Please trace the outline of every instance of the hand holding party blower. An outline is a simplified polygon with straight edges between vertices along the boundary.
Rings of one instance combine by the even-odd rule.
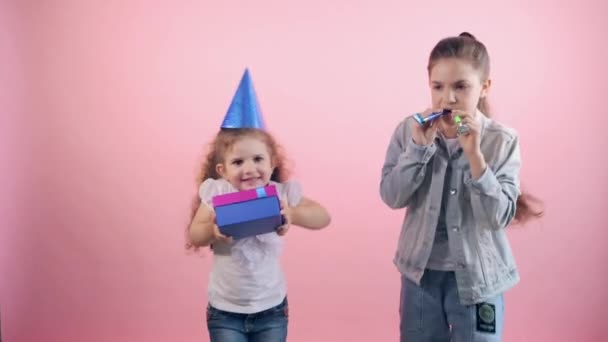
[[[444,109],[441,111],[433,112],[426,117],[424,117],[419,113],[414,114],[414,118],[420,125],[424,125],[444,115],[447,115],[453,112],[449,109]],[[469,133],[469,127],[461,122],[463,121],[460,116],[456,115],[454,118],[454,122],[456,123],[457,127],[457,133],[460,137],[460,135],[465,135]]]

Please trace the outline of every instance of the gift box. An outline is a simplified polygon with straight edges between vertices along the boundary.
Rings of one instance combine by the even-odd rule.
[[[272,232],[283,224],[283,219],[280,212],[280,203],[276,188],[273,184],[268,186],[226,194],[214,196],[212,200],[216,215],[216,223],[221,233],[236,239]]]

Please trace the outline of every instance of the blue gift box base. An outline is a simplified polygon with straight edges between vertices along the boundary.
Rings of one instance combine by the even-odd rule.
[[[221,233],[236,239],[268,233],[274,231],[283,224],[280,212],[280,205],[277,197],[266,197],[254,200],[216,207],[216,221]]]

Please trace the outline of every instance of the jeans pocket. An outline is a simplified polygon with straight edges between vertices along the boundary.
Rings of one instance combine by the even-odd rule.
[[[407,278],[403,277],[402,284],[402,290],[400,307],[401,315],[401,329],[405,331],[421,331],[423,328],[423,311],[424,297],[423,290]]]
[[[289,316],[289,306],[287,298],[285,298],[283,302],[273,308],[272,307],[272,311],[273,315],[288,318]]]
[[[287,306],[286,305],[283,309],[283,314],[285,317],[286,318],[290,317],[289,316],[289,307]]]
[[[215,308],[210,305],[208,305],[206,311],[206,318],[207,322],[218,319],[219,319],[224,315],[219,310]]]
[[[213,312],[212,311],[213,309],[208,305],[206,309],[206,320],[207,322],[211,320]]]

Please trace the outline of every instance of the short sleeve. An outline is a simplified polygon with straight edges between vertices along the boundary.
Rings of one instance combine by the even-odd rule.
[[[289,181],[281,184],[280,197],[283,199],[287,200],[289,207],[293,207],[297,206],[300,202],[303,196],[303,192],[300,183],[296,181]]]
[[[224,194],[236,191],[228,182],[222,179],[215,179],[209,178],[202,183],[199,188],[199,195],[201,202],[207,204],[213,210],[213,197],[222,194]]]

